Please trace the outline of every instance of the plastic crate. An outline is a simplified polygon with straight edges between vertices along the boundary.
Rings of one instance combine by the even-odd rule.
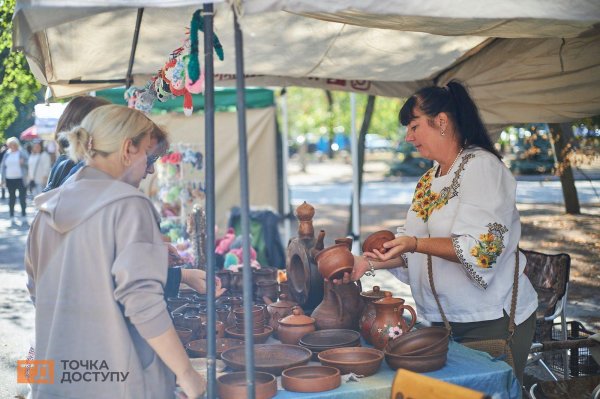
[[[600,366],[593,358],[588,347],[579,348],[566,350],[569,357],[569,373],[572,377],[596,375],[600,375]],[[571,340],[586,339],[595,333],[588,330],[578,321],[567,322],[567,339]],[[550,365],[551,369],[556,372],[562,374],[564,369],[563,358],[565,350],[559,350],[548,353],[546,359]],[[552,330],[552,340],[562,340],[562,328],[560,323],[554,323]]]

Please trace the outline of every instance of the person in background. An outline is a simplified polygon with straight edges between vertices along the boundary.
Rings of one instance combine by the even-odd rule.
[[[475,104],[463,85],[452,80],[446,87],[423,87],[407,100],[399,114],[401,124],[408,127],[406,141],[413,144],[422,156],[435,161],[434,166],[423,175],[417,184],[411,206],[406,217],[405,233],[384,244],[385,252],[364,253],[365,257],[355,257],[355,265],[351,275],[346,274],[342,282],[358,279],[370,270],[387,269],[400,280],[409,284],[420,316],[436,325],[441,325],[442,316],[430,286],[428,268],[433,269],[431,273],[441,306],[449,321],[455,339],[460,342],[497,339],[504,340],[509,336],[509,318],[517,256],[519,261],[517,296],[515,318],[516,329],[510,343],[516,376],[522,382],[524,369],[535,330],[537,294],[527,276],[523,273],[526,263],[525,255],[517,250],[522,230],[516,204],[516,182],[492,143]]]
[[[28,172],[29,188],[32,195],[35,196],[41,193],[47,182],[51,166],[51,160],[50,155],[46,152],[44,150],[41,142],[34,142],[32,146],[32,152],[29,157],[28,164]]]
[[[80,124],[83,119],[89,112],[98,107],[111,104],[108,100],[100,97],[84,96],[77,96],[71,100],[64,110],[57,123],[55,131],[55,138],[59,155],[51,169],[46,186],[41,192],[46,192],[57,187],[64,181],[75,164],[66,153],[69,143],[64,134]]]
[[[16,202],[16,192],[19,191],[19,200],[21,208],[21,214],[22,218],[26,223],[26,186],[25,181],[28,175],[28,153],[22,149],[19,140],[14,137],[10,137],[6,142],[8,149],[5,154],[0,165],[0,171],[2,184],[6,186],[9,192],[9,211],[11,222],[15,222],[14,210]]]
[[[204,393],[205,381],[193,368],[170,319],[163,296],[163,287],[166,281],[167,249],[158,230],[159,216],[148,198],[136,188],[148,169],[148,160],[156,144],[157,126],[139,111],[116,105],[107,105],[93,110],[83,120],[80,126],[67,134],[72,159],[86,159],[86,165],[60,187],[34,198],[40,211],[33,221],[28,238],[25,261],[29,291],[36,308],[36,359],[66,359],[105,362],[110,372],[127,373],[127,379],[102,381],[73,381],[68,384],[33,384],[33,398],[54,397],[91,397],[100,392],[106,397],[153,398],[173,397],[176,380],[189,398],[200,398]]]
[[[6,145],[7,144],[2,144],[0,148],[0,164],[1,164],[5,154],[7,152],[8,148]],[[1,195],[1,199],[4,200],[6,199],[6,189],[3,181],[0,182]]]

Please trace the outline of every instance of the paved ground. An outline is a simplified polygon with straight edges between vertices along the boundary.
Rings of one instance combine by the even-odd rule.
[[[28,228],[28,222],[18,221],[12,224],[8,219],[7,200],[0,200],[0,398],[12,398],[24,392],[25,387],[16,384],[16,360],[24,358],[31,343],[34,323],[33,310],[25,288],[26,277],[23,268],[23,256]],[[300,172],[298,166],[292,162],[289,171],[289,181],[293,188],[291,197],[299,199],[301,190],[310,191],[323,198],[333,197],[320,191],[316,184],[330,184],[350,181],[351,169],[346,165],[310,164],[306,173]],[[363,239],[369,234],[382,228],[391,229],[403,224],[408,205],[394,202],[386,204],[380,200],[363,206],[361,235]],[[334,239],[345,235],[349,217],[349,208],[338,203],[324,201],[316,206],[315,228],[327,230],[326,244],[332,243]],[[568,313],[572,318],[585,320],[587,325],[600,330],[600,299],[597,294],[587,294],[569,302]],[[540,221],[540,215],[561,215],[561,205],[549,204],[538,206],[520,203],[519,207],[525,225],[536,226]],[[583,238],[583,244],[597,245],[600,210],[594,195],[590,195],[592,204],[583,208],[585,215],[583,219],[574,219],[575,226],[570,230],[577,230],[577,224],[595,225],[595,235]],[[377,284],[412,303],[409,288],[398,282],[385,272],[381,272],[373,279],[364,282],[366,290]],[[365,181],[379,185],[409,183],[415,179],[392,178],[381,183],[384,167],[378,163],[367,163]],[[546,179],[537,179],[536,198],[545,198],[543,193],[550,189],[546,184]],[[598,280],[597,268],[590,275],[579,276],[584,282],[594,277]],[[580,258],[591,263],[589,250],[577,254]],[[546,239],[550,242],[556,241],[560,247],[563,238],[549,235]],[[523,237],[531,248],[536,246],[535,237]],[[595,180],[592,187],[599,191],[600,181]],[[296,227],[292,225],[293,235]],[[306,187],[309,182],[313,187]]]

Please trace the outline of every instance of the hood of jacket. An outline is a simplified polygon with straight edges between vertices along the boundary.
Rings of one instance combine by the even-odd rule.
[[[34,202],[40,211],[46,213],[50,216],[50,227],[63,234],[73,229],[88,219],[101,209],[111,203],[129,197],[139,197],[148,200],[158,224],[161,218],[146,195],[136,188],[128,184],[118,180],[103,172],[92,167],[86,166],[77,172],[61,186],[36,197]]]

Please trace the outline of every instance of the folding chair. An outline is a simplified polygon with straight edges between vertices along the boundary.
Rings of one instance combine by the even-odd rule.
[[[524,273],[528,276],[538,295],[538,304],[535,336],[532,349],[541,347],[541,342],[552,340],[552,327],[556,318],[561,317],[561,330],[559,339],[567,341],[566,308],[570,267],[570,256],[564,253],[551,255],[529,250],[521,250],[527,258],[527,262]],[[554,380],[559,380],[544,361],[542,353],[534,353],[528,361],[528,365],[537,362],[549,373]],[[568,354],[566,350],[563,355],[563,370],[565,379],[569,377],[568,362]]]

